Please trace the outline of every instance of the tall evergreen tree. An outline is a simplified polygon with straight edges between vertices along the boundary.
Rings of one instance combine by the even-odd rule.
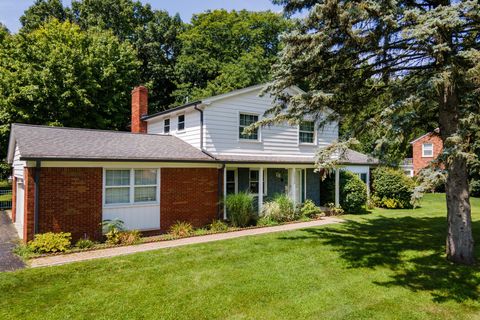
[[[422,0],[378,0],[364,1],[342,0],[273,0],[278,4],[284,5],[286,15],[302,11],[307,13],[300,26],[284,37],[285,47],[280,55],[280,61],[274,68],[274,81],[267,89],[276,96],[278,104],[271,111],[274,119],[297,119],[306,113],[320,116],[327,106],[335,111],[329,115],[327,120],[338,119],[360,115],[359,121],[351,121],[352,132],[358,132],[372,121],[387,128],[390,136],[400,141],[408,136],[408,131],[427,122],[438,124],[444,145],[443,160],[448,176],[446,182],[448,228],[446,246],[447,259],[459,263],[470,264],[474,262],[474,243],[472,233],[467,160],[473,156],[471,141],[480,120],[478,71],[480,64],[480,4],[476,1]],[[309,89],[306,95],[289,96],[284,89],[293,84],[303,84]],[[387,93],[391,96],[378,115],[378,108],[371,108],[372,102]]]

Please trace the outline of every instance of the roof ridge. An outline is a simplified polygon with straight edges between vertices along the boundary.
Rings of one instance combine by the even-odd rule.
[[[49,126],[47,125],[28,124],[18,123],[13,123],[12,126],[33,127],[43,128],[50,129],[57,129],[70,130],[75,131],[73,130],[84,131],[92,131],[96,132],[115,133],[124,134],[139,135],[160,136],[173,136],[170,134],[165,134],[161,133],[157,134],[151,133],[134,133],[126,131],[121,131],[115,130],[86,128],[70,127]]]

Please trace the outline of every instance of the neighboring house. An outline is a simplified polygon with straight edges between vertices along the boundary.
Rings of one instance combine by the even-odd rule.
[[[260,128],[250,135],[243,134],[243,128],[261,119],[266,110],[272,106],[272,97],[259,95],[262,86],[254,86],[194,102],[159,113],[148,115],[147,88],[139,87],[132,90],[132,116],[131,133],[123,132],[13,124],[10,138],[8,160],[13,166],[13,219],[23,239],[30,240],[35,233],[69,231],[75,239],[86,237],[97,239],[102,235],[100,226],[101,220],[118,218],[124,221],[126,228],[140,230],[145,233],[155,234],[167,231],[175,221],[187,221],[196,226],[203,226],[214,219],[227,217],[220,200],[229,194],[247,190],[256,195],[256,204],[259,210],[266,200],[279,193],[288,193],[296,204],[309,199],[320,205],[322,182],[318,173],[314,172],[314,157],[317,149],[328,146],[338,138],[338,123],[330,123],[318,130],[318,124],[307,119],[300,125],[279,124]],[[369,185],[370,167],[378,162],[363,154],[349,150],[342,167],[358,174]],[[335,202],[339,203],[339,172],[337,168],[335,175]],[[291,92],[301,92],[299,88],[293,87]]]
[[[442,153],[443,149],[443,143],[439,133],[439,129],[435,129],[433,132],[429,132],[414,140],[410,142],[412,146],[413,154],[413,173],[415,176],[424,168],[428,167],[432,161],[437,159],[438,156]]]
[[[408,177],[413,177],[414,175],[413,158],[405,158],[401,164],[400,163],[400,168],[404,171],[405,175],[410,176]]]

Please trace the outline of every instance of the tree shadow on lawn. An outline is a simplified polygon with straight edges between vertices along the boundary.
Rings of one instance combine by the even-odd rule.
[[[414,291],[431,291],[434,301],[439,302],[450,300],[461,302],[470,299],[479,299],[480,271],[479,266],[461,266],[450,263],[445,258],[446,218],[438,217],[400,217],[396,218],[381,216],[377,218],[354,221],[349,220],[343,223],[341,227],[327,227],[312,229],[304,229],[309,235],[297,237],[282,237],[282,239],[293,240],[316,238],[321,240],[323,244],[332,246],[348,264],[352,268],[365,268],[386,267],[392,270],[394,274],[390,281],[374,283],[385,286],[402,286]],[[474,234],[480,234],[480,222],[473,222]],[[478,258],[480,250],[476,250]]]

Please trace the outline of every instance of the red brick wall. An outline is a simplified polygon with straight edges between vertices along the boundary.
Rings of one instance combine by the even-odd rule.
[[[160,213],[161,231],[166,232],[177,221],[188,221],[195,227],[202,227],[217,218],[219,198],[218,193],[218,180],[219,170],[214,168],[161,168],[161,189]]]
[[[133,89],[132,93],[131,110],[131,132],[136,133],[147,133],[147,123],[141,120],[141,117],[148,114],[148,89],[142,86],[140,86]]]
[[[39,233],[52,232],[71,232],[73,240],[77,240],[86,236],[92,239],[101,239],[102,203],[102,168],[41,168],[39,195]],[[33,239],[34,207],[34,174],[35,168],[28,168],[27,173],[25,190],[26,204],[26,225],[25,232],[27,241]]]
[[[23,240],[26,241],[32,240],[34,236],[34,203],[35,189],[34,182],[35,168],[25,168],[24,173],[24,219]]]
[[[412,144],[413,152],[413,161],[414,175],[417,175],[420,170],[428,166],[432,160],[436,159],[443,149],[443,144],[440,135],[434,132],[428,134],[416,141]],[[433,143],[433,157],[422,157],[422,145],[425,143]]]
[[[12,217],[11,217],[13,222],[16,222],[16,200],[17,182],[17,178],[15,177],[13,177],[12,184],[12,204],[11,213]]]

